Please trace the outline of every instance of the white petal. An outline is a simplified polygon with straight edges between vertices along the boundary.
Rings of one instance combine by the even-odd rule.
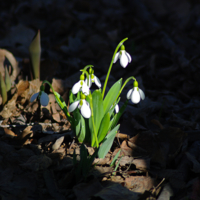
[[[119,56],[120,53],[118,51],[115,55],[115,57],[113,63],[114,63],[118,60]]]
[[[40,97],[40,104],[43,106],[47,106],[49,101],[49,97],[48,96],[45,92],[42,91],[42,93]]]
[[[81,113],[84,118],[90,118],[91,116],[91,110],[89,104],[86,100],[83,100],[83,106],[82,104],[80,111],[81,109]]]
[[[127,94],[127,99],[131,99],[131,95],[133,91],[133,89],[130,89]]]
[[[101,87],[101,83],[98,77],[94,76],[94,81],[96,85],[100,88]]]
[[[132,93],[131,97],[131,101],[134,103],[138,103],[140,100],[140,95],[137,89],[137,87],[134,87],[134,91]]]
[[[90,87],[88,88],[90,88],[92,84],[91,77],[89,75],[89,86],[87,82],[88,82],[87,77],[85,80],[86,85]]]
[[[69,106],[68,111],[68,112],[72,112],[78,107],[80,100],[76,101]]]
[[[85,95],[89,95],[89,88],[85,82],[84,81],[81,89],[82,91]]]
[[[128,59],[129,64],[132,60],[130,54],[127,52],[125,52],[126,55]]]
[[[33,94],[30,99],[30,102],[32,102],[38,97],[39,93],[40,92]]]
[[[144,100],[145,99],[145,95],[143,91],[140,89],[139,88],[139,93],[142,100]]]
[[[81,81],[77,82],[72,88],[72,92],[73,94],[77,94],[79,91],[81,87]]]
[[[119,111],[119,105],[117,103],[115,107],[115,112],[118,113]]]
[[[120,58],[120,62],[121,66],[125,68],[128,64],[128,58],[125,53],[125,50],[121,50],[121,54],[122,53]]]

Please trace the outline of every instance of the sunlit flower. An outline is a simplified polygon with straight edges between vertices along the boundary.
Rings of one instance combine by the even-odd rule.
[[[127,68],[125,67],[129,64],[127,63],[130,63],[132,59],[131,58],[130,54],[129,53],[125,51],[125,46],[123,45],[122,44],[121,49],[120,51],[116,53],[113,63],[116,63],[117,60],[120,59],[120,63],[122,67]]]
[[[85,82],[89,87],[90,88],[93,82],[94,83],[95,83],[97,87],[101,88],[99,87],[101,87],[101,83],[98,77],[94,75],[94,71],[91,67],[89,70],[89,80],[87,79],[86,77]],[[89,81],[89,83],[87,82]]]
[[[119,111],[119,105],[117,103],[115,106],[115,113],[118,113]]]
[[[40,100],[40,104],[43,106],[47,106],[49,101],[49,97],[48,96],[44,91],[40,91],[40,92],[33,94],[30,100],[30,102],[32,102],[38,97]]]
[[[119,105],[117,103],[114,108],[115,112],[116,113],[120,112],[119,111]],[[113,105],[112,105],[110,109],[112,109],[113,107]]]
[[[69,112],[73,112],[76,108],[79,108],[81,113],[84,118],[90,118],[91,116],[91,111],[89,103],[85,100],[85,95],[83,94],[81,94],[81,99],[72,103],[69,107],[68,110]]]
[[[80,91],[86,95],[89,95],[89,88],[85,82],[84,83],[84,78],[85,78],[83,74],[80,76],[80,81],[77,82],[72,88],[72,93],[75,94],[76,94]]]
[[[130,89],[127,94],[127,99],[131,99],[132,102],[135,103],[135,104],[140,102],[140,99],[144,100],[145,99],[145,95],[143,91],[139,88],[138,87],[138,82],[136,81],[134,81],[134,85],[133,89]]]

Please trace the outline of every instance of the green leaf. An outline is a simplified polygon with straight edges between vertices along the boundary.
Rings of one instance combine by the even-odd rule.
[[[69,96],[69,100],[70,104],[76,101],[77,99],[75,95],[73,94],[71,90],[70,89]]]
[[[98,133],[99,127],[101,122],[104,115],[103,101],[101,92],[99,90],[95,90],[92,94],[93,110],[94,119],[96,132]]]
[[[73,126],[75,126],[73,128],[75,132],[77,139],[79,135],[81,130],[81,115],[78,109],[75,109],[73,113],[74,118],[74,122]]]
[[[78,141],[80,142],[84,142],[86,133],[86,127],[85,120],[82,115],[80,115],[81,119],[80,128],[81,128],[80,133],[78,136]]]
[[[7,95],[6,86],[1,73],[0,74],[0,90],[2,98],[2,104],[4,105],[7,101]]]
[[[40,80],[40,59],[41,51],[40,34],[40,30],[38,30],[38,32],[34,39],[32,41],[29,47],[30,56],[31,58],[31,62],[33,70],[34,79],[39,78]]]
[[[62,97],[61,97],[59,93],[55,92],[54,93],[54,94],[56,101],[62,110],[65,108],[63,107],[67,107],[65,102]]]
[[[104,112],[107,113],[110,109],[111,107],[114,103],[117,97],[121,87],[122,81],[122,79],[121,79],[115,83],[111,88],[107,94],[103,102]]]
[[[114,166],[115,163],[118,158],[119,155],[121,151],[121,149],[120,149],[113,159],[110,165],[111,167]]]
[[[5,67],[5,79],[6,89],[7,93],[11,88],[11,81],[8,71],[7,67]]]
[[[120,125],[118,125],[113,129],[111,130],[109,134],[105,137],[105,139],[99,149],[98,154],[99,158],[104,158],[106,154],[107,154],[111,147],[113,143],[114,139],[116,135]]]
[[[111,121],[110,120],[109,130],[116,126],[121,116],[124,112],[127,106],[128,102],[128,100],[127,100],[120,109],[118,113],[116,114],[115,115]]]
[[[87,160],[88,154],[87,149],[86,149],[84,144],[81,144],[80,153],[80,166],[82,170],[82,175],[85,176],[86,176],[87,172],[87,163],[88,165]]]
[[[76,165],[77,162],[75,150],[74,148],[73,157],[73,165]]]
[[[108,132],[109,128],[110,120],[110,116],[108,112],[104,117],[102,121],[99,129],[98,138],[99,143],[103,140]]]

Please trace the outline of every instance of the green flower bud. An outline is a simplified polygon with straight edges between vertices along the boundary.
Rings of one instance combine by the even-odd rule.
[[[44,91],[45,89],[44,85],[42,84],[40,87],[40,91]]]
[[[81,98],[79,105],[82,106],[83,104],[83,102]]]
[[[85,78],[84,74],[81,74],[80,79],[80,80],[84,80]]]
[[[93,74],[94,72],[94,71],[91,67],[89,70],[89,74]]]
[[[121,45],[121,50],[125,50],[125,46],[123,45]]]
[[[93,81],[94,83],[94,74],[91,74],[91,78]]]
[[[86,99],[86,97],[82,92],[81,95],[81,99]]]
[[[138,87],[138,83],[139,82],[135,81],[134,80],[133,87]]]

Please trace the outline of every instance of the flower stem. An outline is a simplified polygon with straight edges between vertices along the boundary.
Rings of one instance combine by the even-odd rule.
[[[124,88],[128,82],[132,79],[135,81],[136,81],[135,77],[131,76],[132,77],[127,78],[120,90],[116,99],[117,100],[121,93]]]
[[[73,123],[73,120],[68,111],[66,107],[67,106],[64,106],[60,99],[57,95],[54,89],[50,83],[49,81],[44,80],[42,83],[42,85],[46,83],[49,85],[52,90],[53,93],[56,98],[56,99],[59,103],[59,105],[63,105],[63,108],[61,108],[65,114],[71,124]]]
[[[93,65],[88,65],[83,69],[79,71],[81,71],[86,74],[87,79],[86,77],[87,81],[87,86],[89,86],[89,73],[84,69],[87,67],[89,67]]]
[[[117,46],[114,53],[109,67],[106,78],[103,89],[102,94],[102,98],[104,98],[104,96],[107,84],[108,80],[112,67],[115,56],[117,52],[120,47],[128,38],[126,38],[122,40]]]
[[[95,137],[96,145],[98,149],[99,145],[99,144],[96,131],[94,119],[93,108],[92,96],[90,92],[90,95],[88,96],[90,100],[91,113],[92,121],[93,128]],[[93,144],[92,145],[93,147]]]

